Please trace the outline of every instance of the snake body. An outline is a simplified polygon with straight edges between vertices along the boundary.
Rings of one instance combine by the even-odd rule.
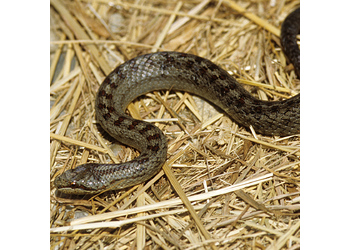
[[[159,172],[167,157],[167,139],[161,130],[152,124],[132,118],[124,113],[128,104],[137,97],[148,92],[158,90],[177,90],[190,92],[202,97],[219,107],[231,118],[239,124],[245,127],[253,126],[256,132],[267,135],[290,135],[299,133],[300,123],[300,95],[281,101],[264,101],[256,99],[239,84],[236,80],[220,67],[208,60],[194,55],[178,52],[159,52],[139,56],[132,59],[119,66],[108,75],[100,87],[96,99],[96,119],[103,129],[119,141],[136,149],[140,152],[139,156],[132,160],[121,164],[104,164],[88,163],[66,171],[55,179],[55,185],[60,192],[74,194],[86,194],[95,193],[108,189],[113,190],[126,188],[144,182]],[[281,35],[281,42],[287,55],[293,64],[298,75],[299,75],[300,62],[299,49],[296,43],[296,36],[299,32],[299,10],[296,10],[286,18],[282,26]]]

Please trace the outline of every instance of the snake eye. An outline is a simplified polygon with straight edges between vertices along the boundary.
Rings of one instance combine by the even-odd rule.
[[[76,186],[76,182],[74,181],[72,181],[70,185],[71,187],[75,187]]]

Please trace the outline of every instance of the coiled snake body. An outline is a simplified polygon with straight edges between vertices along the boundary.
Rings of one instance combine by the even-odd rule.
[[[290,135],[299,133],[300,123],[300,94],[287,100],[271,102],[256,99],[239,84],[236,80],[220,67],[208,60],[194,55],[176,52],[159,52],[139,56],[128,61],[118,67],[108,75],[100,87],[96,99],[96,119],[103,129],[119,141],[140,151],[140,155],[131,161],[119,164],[101,164],[89,163],[78,166],[74,169],[68,170],[56,178],[54,183],[58,191],[65,193],[78,194],[96,193],[107,189],[116,190],[136,185],[149,179],[157,173],[165,162],[167,154],[167,139],[160,129],[149,123],[134,119],[125,114],[126,107],[135,98],[150,91],[170,89],[190,92],[202,97],[224,110],[234,121],[245,127],[252,125],[256,132],[267,135]],[[281,33],[281,42],[286,54],[293,64],[296,72],[299,76],[300,62],[299,50],[296,40],[296,36],[299,32],[299,9],[290,14],[283,23]]]

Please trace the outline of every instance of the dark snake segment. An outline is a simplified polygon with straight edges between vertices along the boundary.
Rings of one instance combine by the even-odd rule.
[[[119,141],[136,149],[140,152],[139,156],[131,161],[119,164],[101,164],[89,163],[78,166],[74,169],[68,170],[56,178],[54,183],[59,192],[74,194],[86,194],[100,192],[107,189],[114,190],[126,188],[144,182],[159,172],[167,157],[167,139],[160,129],[149,123],[131,118],[125,114],[126,106],[138,96],[156,90],[175,90],[186,91],[202,97],[219,107],[236,122],[245,127],[253,126],[256,132],[267,135],[288,135],[299,134],[300,126],[300,94],[286,100],[273,102],[258,100],[243,88],[236,80],[220,67],[208,60],[194,55],[176,52],[158,52],[139,56],[128,61],[118,67],[108,75],[98,90],[96,101],[96,119],[103,129]],[[300,63],[299,49],[296,43],[296,36],[299,32],[299,9],[288,16],[282,26],[281,37],[285,52],[290,59],[299,75]]]
[[[281,44],[288,59],[290,60],[294,67],[294,69],[298,77],[300,78],[300,54],[299,47],[297,43],[296,36],[301,33],[300,32],[300,8],[298,8],[287,16],[287,17],[284,21],[281,28]]]

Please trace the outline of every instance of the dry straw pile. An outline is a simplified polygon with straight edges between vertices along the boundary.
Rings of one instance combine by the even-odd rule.
[[[162,171],[151,180],[141,185],[121,191],[112,191],[84,199],[64,198],[56,197],[53,183],[51,195],[51,249],[274,249],[297,249],[300,245],[300,147],[299,135],[285,138],[263,136],[238,126],[226,116],[201,99],[186,93],[161,91],[148,94],[134,101],[128,109],[131,116],[142,119],[148,119],[157,124],[167,136],[169,144],[168,160]],[[94,103],[96,92],[104,78],[111,70],[125,61],[141,54],[166,50],[187,52],[207,58],[221,66],[234,76],[253,94],[261,99],[278,100],[291,97],[299,92],[299,81],[296,77],[292,66],[288,64],[280,46],[279,27],[286,16],[299,5],[299,1],[270,1],[193,0],[189,1],[139,0],[51,0],[51,115],[50,119],[51,141],[51,182],[64,171],[86,162],[125,162],[137,156],[138,152],[115,142],[106,140],[98,131],[95,124]],[[166,110],[170,109],[176,113],[175,117]]]

